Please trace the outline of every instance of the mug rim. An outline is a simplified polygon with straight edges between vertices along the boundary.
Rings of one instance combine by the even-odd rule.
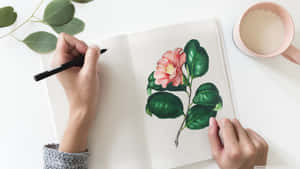
[[[236,26],[235,27],[234,34],[237,36],[238,33],[238,37],[236,37],[235,36],[234,41],[238,40],[236,38],[240,41],[240,44],[247,54],[248,55],[260,57],[272,57],[277,56],[285,52],[289,47],[291,45],[294,38],[295,30],[295,25],[292,17],[288,11],[282,6],[276,3],[272,2],[259,2],[252,5],[241,15],[239,20]],[[266,54],[262,54],[248,48],[245,44],[241,37],[241,33],[240,29],[242,21],[247,14],[255,7],[259,5],[265,5],[272,5],[278,7],[284,11],[287,15],[289,19],[291,22],[291,27],[292,31],[288,38],[290,38],[289,39],[288,43],[285,43],[283,44],[275,51],[271,53]],[[238,43],[237,46],[239,46]]]

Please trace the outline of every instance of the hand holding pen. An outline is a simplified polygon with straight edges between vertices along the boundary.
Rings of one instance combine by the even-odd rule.
[[[57,74],[56,75],[65,91],[69,105],[69,118],[65,132],[58,150],[64,152],[82,152],[86,150],[87,146],[87,140],[90,127],[94,118],[99,100],[99,93],[98,60],[100,53],[100,49],[96,46],[87,46],[84,42],[64,33],[61,33],[58,39],[57,46],[54,57],[52,61],[52,67],[59,67],[79,57],[85,55],[82,67],[75,67],[67,69]]]
[[[68,57],[73,59],[69,61],[68,61],[65,59],[64,59],[66,62],[55,68],[51,70],[47,71],[45,71],[34,76],[35,81],[39,81],[53,75],[57,73],[59,73],[73,67],[81,67],[84,65],[85,57],[85,53],[81,53],[84,52],[86,49],[86,45],[85,47],[82,41],[77,41],[82,43],[75,44],[75,42],[72,42],[72,39],[75,37],[72,37],[66,34],[61,35],[63,36],[67,39],[64,40],[71,40],[69,44],[68,43],[66,47],[72,52],[70,53],[64,53],[68,56],[70,54],[72,54]],[[100,54],[102,54],[106,52],[108,50],[106,49],[101,49],[100,52]],[[59,46],[60,45],[66,45],[64,44],[58,44],[58,48]]]

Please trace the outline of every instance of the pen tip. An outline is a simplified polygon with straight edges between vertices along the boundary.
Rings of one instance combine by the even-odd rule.
[[[100,53],[102,54],[106,52],[108,50],[106,49],[101,49]]]

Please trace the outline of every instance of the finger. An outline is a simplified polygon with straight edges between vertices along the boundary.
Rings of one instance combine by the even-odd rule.
[[[224,145],[225,149],[229,148],[229,149],[237,146],[238,144],[237,136],[233,125],[229,119],[222,119],[220,122],[221,125],[220,126],[221,131],[223,138]]]
[[[80,55],[80,53],[84,54],[86,51],[87,46],[86,45],[85,43],[67,34],[63,33],[62,32],[59,36],[56,47],[56,51],[53,59],[51,64],[53,68],[54,67],[63,64],[71,60],[75,57]]]
[[[251,141],[246,131],[242,126],[240,122],[236,119],[233,119],[232,122],[237,132],[238,137],[239,141],[239,142],[244,143],[250,143]]]
[[[247,131],[249,133],[254,137],[260,142],[264,144],[266,146],[268,146],[268,144],[265,139],[256,132],[253,130],[248,128]]]
[[[71,56],[78,57],[76,56],[80,56],[80,53],[76,50],[74,49],[69,52]]]
[[[252,142],[255,146],[257,149],[260,145],[260,143],[256,136],[248,129],[246,129],[248,135]]]
[[[79,40],[76,38],[72,36],[65,33],[61,33],[59,36],[59,43],[60,41],[59,49],[63,51],[68,52],[74,50],[78,51],[81,54],[85,54],[87,50],[87,46],[83,41]]]
[[[214,158],[218,158],[219,155],[222,149],[222,144],[220,140],[220,138],[218,134],[219,128],[218,130],[218,125],[216,119],[212,117],[211,119],[210,117],[210,120],[209,124],[210,122],[209,129],[209,140],[211,148],[212,153],[214,157]]]
[[[247,129],[247,132],[249,136],[252,140],[252,141],[256,148],[258,155],[256,159],[256,165],[266,165],[267,159],[268,149],[268,145],[264,139],[261,136],[251,129]]]
[[[88,48],[86,54],[85,53],[85,58],[83,68],[84,69],[88,71],[97,72],[97,65],[98,59],[100,55],[100,48],[96,46],[92,46]]]

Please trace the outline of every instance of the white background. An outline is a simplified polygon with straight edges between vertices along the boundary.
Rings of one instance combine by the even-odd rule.
[[[172,23],[178,23],[216,16],[220,20],[225,36],[225,40],[232,74],[234,91],[237,99],[238,115],[244,125],[255,129],[265,137],[270,145],[269,162],[290,168],[300,168],[300,159],[298,153],[300,149],[299,121],[300,117],[300,66],[295,65],[280,57],[269,59],[259,59],[246,56],[237,50],[232,40],[232,29],[241,14],[249,5],[262,1],[256,0],[134,0],[93,0],[95,1],[85,5],[76,4],[76,16],[80,17],[87,23],[85,31],[77,37],[91,43],[96,42],[103,38],[117,33],[132,32]],[[35,169],[42,168],[42,145],[55,141],[55,137],[52,127],[51,113],[47,98],[45,84],[34,82],[32,76],[42,70],[40,57],[50,57],[54,54],[42,55],[33,52],[21,43],[10,37],[0,40],[1,61],[0,72],[0,105],[1,110],[0,125],[0,141],[1,149],[0,158],[1,168],[24,169]],[[12,5],[19,14],[17,24],[19,24],[31,14],[40,0],[25,1],[21,0],[0,0],[0,6]],[[300,48],[300,0],[274,0],[288,9],[293,17],[296,25],[296,33],[294,44]],[[29,23],[14,34],[21,39],[30,33],[37,30],[53,30],[35,23]],[[202,164],[202,168],[215,168],[215,165],[208,164]],[[38,14],[41,18],[45,4],[50,0],[46,0]],[[13,28],[15,26],[0,30],[1,35]]]

